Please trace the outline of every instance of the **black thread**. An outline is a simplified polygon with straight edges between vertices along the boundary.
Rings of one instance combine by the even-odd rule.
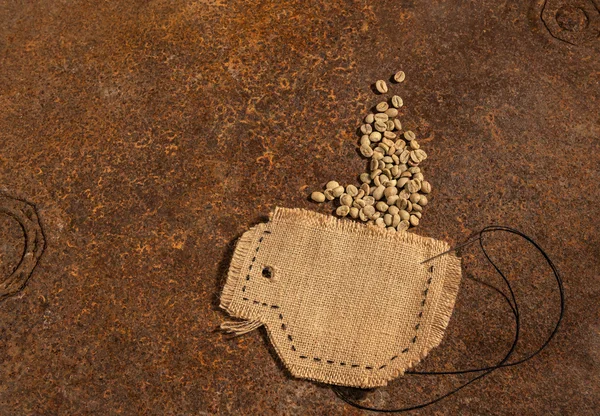
[[[502,359],[495,365],[479,368],[454,371],[430,372],[406,371],[405,374],[422,375],[449,375],[483,372],[454,389],[430,401],[417,405],[394,409],[383,409],[363,406],[347,396],[343,390],[336,386],[331,387],[338,397],[353,407],[364,410],[383,413],[393,413],[410,411],[426,407],[454,394],[471,384],[498,369],[517,365],[530,360],[547,347],[558,331],[564,314],[565,303],[562,279],[558,270],[547,254],[534,240],[518,230],[502,226],[487,226],[477,234],[478,238],[458,246],[446,252],[437,255],[425,261],[426,262],[455,250],[460,247],[479,241],[480,247],[486,259],[494,268],[504,281],[510,294],[510,298],[503,292],[498,290],[509,305],[515,319],[515,333],[511,347]],[[502,232],[502,231],[516,235],[524,239],[535,247],[542,255],[551,269],[556,281],[560,298],[559,305],[559,315],[557,321],[550,334],[538,349],[521,359],[512,362],[508,362],[516,347],[519,340],[520,330],[520,315],[515,295],[508,279],[490,257],[485,248],[482,237],[485,233]]]

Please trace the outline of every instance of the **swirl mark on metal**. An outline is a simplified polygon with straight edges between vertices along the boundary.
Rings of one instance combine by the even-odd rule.
[[[579,45],[596,40],[600,40],[600,9],[598,0],[545,0],[541,14],[541,18],[550,35],[557,39],[572,45]]]
[[[45,239],[41,224],[38,217],[37,211],[34,205],[28,202],[0,193],[0,214],[6,215],[16,220],[22,228],[25,240],[25,248],[22,257],[17,266],[9,276],[4,278],[0,278],[0,299],[13,295],[22,289],[25,285],[43,253],[45,246]]]

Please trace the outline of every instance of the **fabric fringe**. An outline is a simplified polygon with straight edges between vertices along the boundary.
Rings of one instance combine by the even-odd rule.
[[[245,320],[243,321],[225,321],[220,325],[220,329],[227,333],[239,336],[260,328],[264,324],[259,321],[253,321]]]

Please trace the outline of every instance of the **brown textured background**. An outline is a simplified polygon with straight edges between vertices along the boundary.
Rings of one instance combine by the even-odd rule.
[[[282,370],[260,330],[232,341],[214,330],[225,317],[216,305],[234,239],[277,205],[330,211],[331,206],[314,206],[306,198],[310,190],[333,178],[350,183],[365,165],[356,152],[356,128],[369,107],[378,102],[369,85],[401,68],[407,73],[406,83],[392,89],[404,98],[403,123],[416,131],[430,157],[423,166],[435,190],[417,232],[457,243],[490,222],[511,225],[531,234],[549,251],[564,275],[567,303],[564,325],[552,346],[534,360],[516,368],[502,370],[453,397],[415,414],[588,415],[600,413],[599,225],[600,41],[596,35],[576,47],[552,37],[540,19],[543,1],[291,1],[0,1],[0,191],[35,202],[47,233],[47,250],[24,291],[0,303],[0,415],[52,415],[361,414],[336,399],[328,387],[291,378]],[[510,343],[512,323],[501,297],[469,278],[498,282],[475,248],[463,251],[465,277],[446,339],[419,368],[452,369],[494,362]],[[556,317],[556,295],[539,256],[511,238],[493,237],[492,246],[516,284],[524,320],[522,352],[535,347]],[[457,385],[464,377],[427,378],[415,376],[395,380],[389,387],[369,394],[367,403],[384,406],[416,404]],[[0,217],[0,273],[7,276],[23,251],[22,233],[15,221]],[[563,27],[596,30],[576,15],[561,17]]]

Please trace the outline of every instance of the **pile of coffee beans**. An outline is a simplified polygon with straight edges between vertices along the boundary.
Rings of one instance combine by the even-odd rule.
[[[418,225],[422,215],[423,208],[428,202],[428,195],[431,191],[431,184],[425,180],[420,163],[427,158],[426,152],[421,149],[414,132],[402,129],[398,109],[403,106],[403,99],[395,94],[389,101],[382,101],[376,105],[376,112],[368,114],[360,128],[362,134],[359,147],[360,153],[370,161],[368,171],[359,175],[361,183],[360,187],[351,184],[345,187],[334,181],[327,182],[323,192],[316,191],[311,194],[311,200],[320,203],[333,200],[339,201],[339,206],[336,210],[336,215],[343,217],[349,216],[355,219],[387,229],[392,232],[405,231]],[[375,84],[375,89],[381,94],[386,94],[389,90],[385,81],[379,79]],[[397,84],[403,82],[405,78],[404,72],[399,71],[392,77]]]

